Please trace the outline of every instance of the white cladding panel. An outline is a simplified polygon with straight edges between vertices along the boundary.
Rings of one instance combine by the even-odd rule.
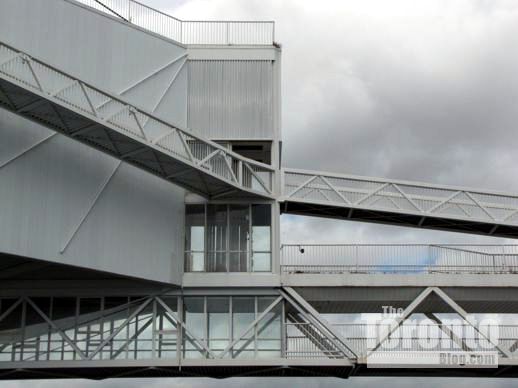
[[[22,152],[53,132],[45,128],[0,108],[0,251],[8,253],[158,281],[180,284],[183,266],[184,191],[171,184],[128,164],[122,163],[102,192],[103,187],[119,162],[114,158],[61,135],[56,135],[24,154]],[[60,252],[70,239],[69,244],[64,251]],[[19,157],[6,164],[10,159]]]
[[[188,126],[194,131],[211,139],[274,139],[274,62],[270,60],[190,60],[188,64],[189,76],[188,109]]]
[[[155,114],[166,120],[182,126],[186,126],[187,98],[187,68],[184,56],[187,49],[168,40],[130,26],[123,22],[70,0],[0,0],[0,40],[15,47],[84,81],[114,94],[120,94],[131,103],[150,111],[156,109]],[[135,86],[124,93],[130,86]]]

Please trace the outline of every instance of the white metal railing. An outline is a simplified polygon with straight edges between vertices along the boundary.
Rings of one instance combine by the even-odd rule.
[[[158,150],[166,156],[179,160],[202,173],[210,175],[236,187],[268,195],[273,195],[273,180],[274,168],[243,157],[211,141],[198,136],[187,129],[184,129],[155,117],[143,110],[59,70],[16,49],[0,42],[0,77],[31,92],[40,94],[43,98],[77,112],[84,117],[134,139],[151,150]]]
[[[427,323],[412,324],[404,323],[398,328],[380,345],[379,350],[396,352],[460,351],[458,350],[481,351],[495,350],[495,344],[504,349],[509,349],[513,357],[518,357],[518,325],[493,325],[486,328],[492,332],[494,344],[490,342],[470,325],[460,323],[450,324],[438,324],[430,322]],[[297,323],[287,322],[285,326],[286,338],[286,357],[300,359],[329,358],[339,358],[344,356],[333,350],[330,344],[312,338],[306,334],[311,329],[312,325],[308,323]],[[387,323],[341,323],[332,325],[346,341],[359,357],[367,356],[368,352],[377,347],[379,342],[389,332],[391,325]]]
[[[475,223],[494,224],[496,229],[488,229],[486,234],[493,234],[498,226],[518,226],[518,195],[444,186],[415,182],[399,181],[395,180],[318,172],[290,169],[283,169],[283,200],[289,201],[324,205],[328,207],[342,207],[354,210],[356,209],[395,214],[410,215],[421,217],[416,226],[421,226],[421,222],[427,217],[442,218],[467,221]],[[403,221],[386,220],[386,222],[399,223],[406,225],[410,224],[409,220]]]
[[[134,0],[76,0],[82,3],[96,9],[121,18],[135,25],[174,40],[183,44],[235,45],[272,45],[274,41],[274,21],[184,21],[152,8]]]
[[[303,322],[285,322],[285,329],[286,335],[285,354],[286,358],[308,359],[325,358],[345,358],[345,356],[331,341],[316,330],[313,325]]]
[[[518,245],[447,245],[393,244],[389,245],[369,244],[338,244],[332,245],[310,244],[283,244],[281,248],[281,272],[287,274],[305,274],[381,273],[449,273],[500,274],[518,274]]]
[[[431,322],[417,324],[404,323],[388,337],[384,347],[382,343],[381,350],[398,351],[456,351],[464,349],[474,351],[495,350],[494,346],[487,339],[471,326],[467,324],[439,324]],[[347,323],[343,324],[332,324],[360,355],[365,355],[377,345],[380,339],[384,337],[391,329],[391,324],[375,323],[371,324],[361,323]],[[518,339],[518,325],[501,325],[486,326],[486,336],[491,331],[494,343],[506,349],[510,349]]]

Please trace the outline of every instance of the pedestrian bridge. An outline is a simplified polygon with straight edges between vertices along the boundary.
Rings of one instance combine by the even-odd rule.
[[[518,195],[474,189],[436,185],[432,184],[319,172],[290,169],[286,168],[283,172],[283,193],[281,199],[284,203],[281,209],[284,213],[315,216],[431,229],[513,238],[518,237]]]
[[[186,129],[164,121],[116,96],[104,91],[5,44],[0,41],[0,102],[1,106],[58,132],[118,158],[203,196],[220,198],[236,193],[253,198],[273,198],[274,170],[269,166],[243,157],[211,141],[198,136]]]
[[[0,107],[0,152],[0,379],[148,377],[328,376],[397,375],[518,377],[518,245],[352,245],[280,244],[280,213],[322,217],[513,238],[518,238],[518,195],[474,189],[281,168],[280,103],[280,46],[275,43],[273,22],[183,21],[132,0],[5,0],[0,3]],[[469,368],[457,362],[446,366],[435,357],[443,353],[467,356],[476,353],[486,362]]]

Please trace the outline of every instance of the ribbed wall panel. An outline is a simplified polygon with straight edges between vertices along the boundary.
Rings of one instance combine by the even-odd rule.
[[[38,124],[0,108],[0,252],[167,283],[181,284],[183,265],[184,190],[135,167],[124,163],[115,171],[118,162],[112,157],[59,134],[23,153],[53,132]]]
[[[190,60],[188,66],[189,74],[188,125],[193,131],[213,139],[271,139],[274,135],[274,113],[273,62],[268,60]]]
[[[182,126],[186,125],[187,77],[181,72],[186,72],[185,67],[179,73],[171,87],[167,90],[169,84],[183,63],[181,59],[173,63],[172,61],[186,54],[186,49],[169,41],[139,30],[128,24],[116,21],[104,14],[72,2],[60,0],[0,0],[0,40],[15,47],[36,58],[41,60],[90,84],[116,95],[122,95],[124,100],[141,108],[154,112],[158,117]]]

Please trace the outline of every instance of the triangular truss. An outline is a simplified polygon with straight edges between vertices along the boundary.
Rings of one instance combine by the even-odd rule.
[[[478,336],[486,341],[499,353],[500,357],[507,358],[512,358],[511,354],[514,350],[505,347],[498,343],[486,333],[480,330],[471,316],[458,304],[443,291],[437,287],[427,287],[399,314],[392,318],[390,323],[372,346],[367,351],[364,357],[367,358],[377,353],[394,335],[399,341],[401,338],[401,333],[397,334],[402,328],[404,324],[417,309],[433,297],[438,298],[438,301],[446,306],[460,317],[466,326],[473,330]],[[462,351],[474,351],[464,339],[457,335],[448,325],[444,325],[441,319],[435,313],[427,312],[424,314],[430,321],[435,323],[437,328],[444,332],[449,339]]]
[[[244,197],[273,198],[274,194],[273,181],[274,169],[270,166],[243,157],[216,143],[196,135],[191,131],[157,118],[154,114],[185,63],[185,55],[175,58],[157,70],[123,91],[121,95],[144,83],[147,79],[181,61],[161,95],[153,104],[151,113],[146,111],[110,93],[103,91],[7,45],[0,42],[0,105],[19,115],[26,117],[74,139],[82,142],[195,192],[208,197],[223,197],[228,193],[240,192]]]
[[[518,196],[509,194],[488,192],[467,189],[392,180],[289,169],[283,169],[283,193],[281,200],[284,204],[283,211],[288,213],[346,219],[370,222],[455,231],[470,233],[509,237],[518,237]]]

